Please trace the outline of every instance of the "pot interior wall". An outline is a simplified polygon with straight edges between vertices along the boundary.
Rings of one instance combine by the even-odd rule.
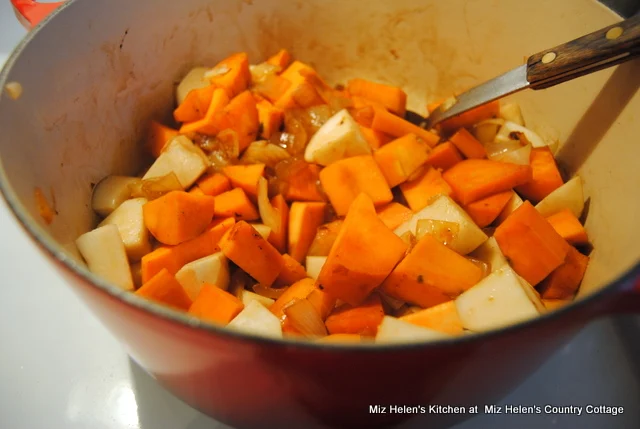
[[[7,80],[21,82],[25,93],[16,101],[0,95],[0,153],[5,175],[17,199],[49,238],[61,243],[74,255],[73,240],[96,222],[90,207],[91,184],[110,174],[135,174],[144,162],[140,141],[146,121],[151,117],[166,118],[173,106],[172,92],[175,83],[192,65],[211,65],[233,51],[247,51],[254,63],[285,46],[298,58],[313,65],[334,84],[355,76],[402,85],[409,93],[409,108],[425,114],[425,103],[446,96],[521,64],[526,56],[617,21],[619,17],[592,0],[517,2],[508,0],[446,1],[377,1],[365,2],[337,0],[282,2],[274,0],[215,1],[187,0],[181,2],[77,0],[37,32],[9,68]],[[585,191],[589,201],[586,225],[595,249],[583,286],[583,294],[595,290],[622,274],[640,259],[640,230],[635,219],[640,207],[636,189],[640,182],[640,169],[636,167],[639,150],[636,142],[640,123],[640,65],[637,61],[547,90],[519,94],[513,98],[521,103],[527,124],[545,137],[560,141],[559,161],[569,173],[579,172],[585,180]],[[38,214],[32,192],[39,186],[55,203],[58,214],[50,226],[44,224]]]

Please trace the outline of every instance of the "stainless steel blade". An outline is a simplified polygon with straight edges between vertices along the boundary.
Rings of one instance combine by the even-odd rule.
[[[446,101],[434,111],[429,116],[426,120],[426,128],[428,129],[445,120],[453,117],[479,106],[513,93],[523,90],[529,86],[527,79],[527,65],[525,64],[516,68],[467,91],[450,101]]]

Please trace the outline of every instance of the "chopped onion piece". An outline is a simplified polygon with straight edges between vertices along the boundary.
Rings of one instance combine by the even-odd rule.
[[[259,295],[274,299],[278,299],[287,289],[286,287],[281,288],[277,288],[267,287],[257,282],[253,287],[253,291]]]
[[[500,156],[505,153],[511,151],[517,150],[524,146],[520,141],[516,140],[508,140],[500,142],[495,141],[485,144],[485,149],[489,158]]]
[[[416,232],[416,238],[419,240],[426,235],[432,235],[437,240],[446,246],[449,246],[459,234],[460,228],[459,223],[447,221],[428,219],[422,219],[417,221]]]
[[[239,139],[237,134],[234,130],[226,129],[221,132],[213,139],[206,139],[201,148],[207,152],[209,152],[209,160],[214,171],[218,171],[228,165],[232,164],[238,159],[239,153]]]
[[[268,197],[268,182],[264,177],[260,177],[258,183],[257,197],[259,213],[263,223],[270,228],[273,234],[279,234],[282,221],[282,215],[279,210],[272,206]]]
[[[530,162],[530,155],[532,147],[529,143],[524,144],[519,140],[509,140],[505,142],[494,142],[486,144],[485,147],[487,153],[487,157],[492,160],[517,164],[522,165],[528,165]]]
[[[128,185],[131,192],[131,198],[143,197],[152,200],[156,199],[172,191],[183,190],[183,188],[175,173],[171,172],[163,176],[147,179],[140,179]]]
[[[302,69],[300,73],[313,87],[330,109],[330,116],[340,111],[353,105],[352,100],[339,91],[328,86],[315,72]]]
[[[543,139],[536,133],[529,129],[514,122],[506,121],[504,125],[500,129],[495,139],[496,142],[503,143],[510,141],[517,141],[523,144],[529,143],[534,147],[543,147],[547,145]]]
[[[211,69],[204,73],[204,77],[208,79],[210,79],[227,74],[230,70],[229,66],[224,65],[220,65]]]
[[[497,160],[505,162],[522,165],[526,165],[530,164],[530,157],[532,146],[529,144],[518,149],[513,151],[507,152],[498,157]]]
[[[308,134],[302,122],[299,118],[296,117],[294,113],[290,111],[286,111],[284,116],[285,134],[287,134],[285,148],[292,156],[303,156],[308,140]],[[282,139],[280,143],[285,143]]]
[[[285,307],[283,311],[295,329],[296,329],[306,336],[326,336],[327,332],[326,327],[315,307],[306,299],[294,299],[289,305]]]
[[[315,236],[311,244],[307,253],[308,256],[328,256],[332,246],[337,238],[338,234],[343,222],[342,220],[335,220],[335,221],[322,225],[318,228]]]
[[[501,105],[499,115],[501,118],[507,121],[513,122],[521,126],[525,126],[525,122],[521,112],[520,106],[516,103],[506,103],[508,104]]]
[[[282,70],[279,66],[271,64],[265,62],[257,65],[251,65],[249,68],[251,75],[253,83],[263,83],[267,78],[276,74]]]
[[[408,246],[407,253],[409,253],[413,248],[417,242],[416,236],[411,231],[407,231],[400,235],[400,239]]]
[[[251,143],[243,153],[241,160],[246,163],[251,164],[264,164],[267,166],[274,168],[280,161],[290,158],[289,153],[282,147],[267,141],[256,141]]]
[[[486,144],[494,141],[499,130],[503,126],[505,122],[503,119],[496,118],[492,118],[480,122],[474,125],[472,130],[473,134],[482,144]]]
[[[305,124],[310,135],[314,134],[319,129],[330,119],[333,115],[331,108],[327,105],[319,105],[317,106],[313,106],[306,109],[307,118],[307,122]]]
[[[491,267],[485,262],[481,260],[470,257],[467,257],[468,260],[473,263],[481,269],[483,274],[482,275],[483,278],[490,274],[491,270]]]

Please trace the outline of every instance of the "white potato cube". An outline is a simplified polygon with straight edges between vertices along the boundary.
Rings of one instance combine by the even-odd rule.
[[[268,240],[269,237],[271,233],[271,228],[268,226],[264,224],[251,224],[252,227],[261,235],[263,239]]]
[[[528,128],[511,121],[506,121],[504,125],[500,129],[495,139],[496,142],[505,143],[511,140],[521,140],[516,138],[512,138],[512,133],[522,133],[526,139],[534,148],[548,146],[548,145],[539,135]]]
[[[499,270],[492,273],[456,298],[455,303],[464,328],[476,332],[485,331],[499,328],[527,320],[540,315],[536,305],[532,302],[516,274],[509,266],[505,266]]]
[[[490,273],[496,271],[509,264],[508,263],[499,246],[494,236],[490,238],[468,255],[489,265],[490,269]]]
[[[240,298],[244,305],[248,306],[250,302],[255,301],[268,308],[275,302],[275,300],[255,293],[244,289],[240,293]]]
[[[130,184],[136,183],[139,179],[134,177],[120,176],[107,176],[96,185],[93,191],[92,198],[92,209],[100,216],[106,217],[131,196]]]
[[[441,195],[429,205],[413,215],[410,219],[398,227],[394,232],[399,236],[409,231],[415,234],[418,221],[424,219],[430,219],[451,222],[455,223],[459,225],[458,233],[448,245],[453,250],[465,256],[489,238],[476,224],[462,208],[449,197],[445,195]]]
[[[379,343],[404,342],[411,342],[432,341],[452,337],[446,333],[415,325],[390,316],[384,316],[382,323],[378,327],[375,341]]]
[[[228,290],[230,275],[229,273],[228,260],[221,251],[186,264],[176,273],[175,278],[182,286],[192,300],[196,299],[203,285],[208,284],[212,285],[224,290]]]
[[[145,198],[136,198],[125,201],[97,226],[111,225],[112,224],[117,226],[128,256],[129,260],[133,262],[139,261],[143,256],[151,251],[151,246],[149,238],[149,233],[145,225],[143,217],[143,206],[148,200]]]
[[[256,300],[252,300],[227,326],[230,328],[250,334],[269,337],[282,338],[282,330],[280,320],[263,305]]]
[[[125,290],[132,291],[134,287],[132,276],[124,245],[117,226],[112,224],[100,227],[86,233],[77,238],[76,245],[80,253],[86,262],[88,267],[91,272],[99,276]]]
[[[306,271],[308,276],[316,281],[320,272],[328,257],[322,256],[307,256],[305,266],[306,264]]]
[[[344,158],[367,154],[371,154],[371,148],[362,133],[357,122],[352,118],[346,109],[343,109],[330,118],[311,138],[305,150],[304,159],[310,163],[316,163],[325,166]]]
[[[581,177],[575,176],[560,187],[553,191],[534,207],[545,217],[550,216],[564,209],[568,209],[578,218],[580,217],[584,208],[584,196]]]
[[[181,104],[191,90],[203,88],[210,85],[209,79],[205,78],[205,74],[209,69],[205,67],[195,67],[189,71],[176,88],[176,99],[179,105]]]
[[[190,187],[204,172],[210,163],[205,154],[185,136],[180,135],[170,140],[161,154],[155,161],[143,177],[143,179],[148,179],[161,177],[173,172],[176,176],[184,189]]]
[[[522,199],[517,193],[513,192],[511,199],[507,203],[504,208],[501,212],[497,217],[494,222],[495,225],[499,225],[514,211],[524,203]]]

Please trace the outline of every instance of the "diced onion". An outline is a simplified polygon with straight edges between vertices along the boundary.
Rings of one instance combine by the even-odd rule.
[[[309,135],[304,125],[298,116],[299,114],[294,110],[286,110],[284,117],[284,132],[275,133],[271,136],[270,141],[272,143],[283,147],[292,156],[302,157],[308,141]]]
[[[331,108],[327,105],[319,105],[307,108],[305,112],[307,117],[304,124],[306,127],[309,134],[312,135],[319,129],[333,116]]]
[[[282,215],[279,210],[272,206],[268,197],[268,182],[264,177],[260,177],[258,183],[257,197],[259,213],[263,223],[270,228],[273,234],[279,234],[282,222]]]
[[[467,257],[468,260],[473,263],[477,266],[482,270],[482,276],[483,278],[487,276],[491,273],[491,267],[485,262],[475,258]]]
[[[264,164],[270,167],[274,168],[277,163],[290,157],[289,153],[282,147],[266,141],[255,141],[250,144],[243,153],[241,159],[244,163],[253,164]]]
[[[217,171],[228,165],[233,164],[239,158],[239,139],[237,133],[233,130],[227,129],[222,131],[213,139],[205,140],[208,142],[206,147],[201,146],[203,150],[209,152],[209,157],[213,170]]]
[[[511,141],[518,141],[523,144],[529,143],[534,147],[543,147],[547,145],[543,139],[536,133],[529,129],[514,122],[506,121],[496,136],[495,141],[499,143],[503,143]]]
[[[491,143],[485,144],[485,149],[487,153],[487,157],[492,160],[517,164],[522,165],[528,165],[530,162],[530,155],[532,147],[531,144],[524,143],[520,140],[510,140],[503,142],[496,141]]]
[[[264,81],[268,78],[280,72],[282,70],[279,66],[271,64],[265,62],[257,65],[251,65],[249,68],[251,75],[253,84],[265,82]]]
[[[474,125],[472,131],[474,135],[482,144],[486,144],[494,141],[500,128],[504,125],[505,121],[502,119],[496,118],[492,118],[480,122]]]
[[[328,224],[324,224],[317,228],[316,234],[311,244],[307,253],[307,256],[328,256],[329,252],[336,240],[343,221],[341,220],[337,220]]]
[[[407,252],[408,253],[412,250],[415,245],[417,241],[416,237],[411,231],[407,231],[401,235],[400,238],[408,247]]]
[[[417,221],[416,230],[416,238],[419,240],[426,235],[430,235],[443,244],[447,246],[451,244],[459,234],[460,227],[458,223],[446,221],[429,219],[422,219]]]
[[[267,287],[258,283],[252,287],[254,292],[262,296],[274,299],[278,299],[287,289],[286,287],[282,288],[275,288]]]
[[[211,69],[204,73],[204,77],[207,79],[211,79],[220,76],[224,75],[230,72],[230,68],[228,66],[224,65],[220,65]]]
[[[160,177],[147,179],[141,179],[128,185],[131,192],[131,198],[143,197],[152,200],[156,199],[171,191],[184,190],[179,180],[173,171],[168,174]]]
[[[326,336],[327,332],[326,327],[315,307],[306,299],[294,299],[289,305],[285,307],[283,311],[295,329],[299,330],[303,335],[312,337],[321,336]]]
[[[330,113],[329,117],[346,108],[352,107],[353,104],[351,99],[345,96],[339,91],[328,86],[315,72],[302,69],[300,73],[313,87],[330,109]]]

